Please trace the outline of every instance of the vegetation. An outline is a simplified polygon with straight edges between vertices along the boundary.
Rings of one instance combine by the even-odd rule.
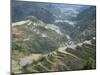
[[[83,67],[83,70],[94,69],[96,68],[96,61],[94,59],[90,58],[86,61],[86,62]]]

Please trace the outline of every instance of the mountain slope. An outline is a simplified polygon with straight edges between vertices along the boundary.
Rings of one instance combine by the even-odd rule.
[[[71,33],[70,35],[73,39],[74,40],[80,41],[85,40],[89,40],[96,36],[95,34],[96,32],[95,33],[96,29],[96,11],[95,7],[90,7],[90,8],[83,10],[85,11],[79,12],[81,13],[77,16],[76,20],[78,20],[78,21],[75,27],[74,28],[74,29]],[[91,12],[92,12],[92,13],[91,14]]]
[[[44,72],[61,71],[77,70],[84,69],[95,69],[95,49],[95,39],[92,38],[90,41],[84,41],[80,43],[75,44],[67,45],[68,44],[67,40],[69,39],[67,37],[66,39],[65,33],[62,33],[59,28],[55,25],[49,25],[45,23],[40,20],[39,20],[33,16],[32,16],[28,18],[28,20],[15,23],[12,24],[12,46],[13,51],[12,56],[12,61],[13,65],[12,70],[13,73],[17,73],[38,72]],[[59,32],[57,30],[58,28]]]

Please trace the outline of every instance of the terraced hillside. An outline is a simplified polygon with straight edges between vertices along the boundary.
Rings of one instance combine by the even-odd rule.
[[[29,73],[49,72],[61,71],[65,71],[82,70],[95,69],[96,67],[96,11],[95,6],[76,5],[56,4],[44,3],[32,2],[34,3],[29,2],[29,4],[28,4],[24,2],[15,2],[20,4],[13,5],[12,8],[13,13],[12,16],[12,62],[12,74]],[[15,14],[15,18],[14,16]]]
[[[15,23],[12,26],[12,38],[13,36],[12,43],[12,50],[13,48],[12,57],[12,72],[16,73],[20,73],[37,72],[44,72],[61,71],[79,70],[86,69],[95,69],[96,65],[94,64],[96,63],[95,59],[96,59],[95,53],[96,53],[95,49],[96,49],[95,43],[95,39],[93,39],[79,43],[75,44],[73,44],[69,46],[63,43],[65,42],[64,38],[65,38],[64,34],[60,34],[58,33],[54,30],[47,28],[46,24],[42,22],[42,25],[43,26],[39,25],[41,22],[36,23],[36,25],[32,25],[34,24],[32,21],[28,20],[27,19],[26,23],[19,25],[17,25],[21,22]]]
[[[96,63],[95,58],[96,57],[95,54],[95,45],[93,44],[84,44],[80,47],[77,46],[76,49],[73,49],[65,47],[59,48],[58,50],[50,52],[49,54],[40,55],[40,57],[38,60],[39,54],[33,54],[34,55],[38,55],[36,56],[32,56],[32,54],[23,58],[19,60],[19,63],[21,64],[19,64],[21,73],[34,72],[34,73],[37,72],[45,72],[60,71],[65,71],[76,70],[91,69],[95,69],[96,65],[94,64]],[[23,64],[26,62],[26,64],[25,65],[22,65],[21,62],[23,62]],[[30,57],[29,58],[29,59],[26,58]],[[16,74],[18,72],[17,70]],[[37,57],[37,60],[34,59],[36,59]],[[32,57],[33,59],[31,59]],[[28,61],[30,62],[27,62]]]
[[[91,53],[92,51],[91,50],[95,50],[95,47],[94,45],[89,45],[87,46],[86,44],[86,47],[83,47],[85,45],[81,45],[83,46],[79,47],[81,49],[76,49],[72,50],[69,48],[64,47],[60,48],[56,51],[52,52],[46,56],[38,63],[38,61],[35,65],[31,65],[31,67],[27,66],[25,71],[23,72],[30,72],[28,71],[32,72],[33,71],[28,70],[28,67],[32,69],[34,69],[38,71],[38,72],[42,72],[55,71],[65,71],[74,70],[89,69],[95,69],[95,56],[93,56],[95,52],[96,51],[93,51],[93,53]],[[36,65],[39,69],[35,68]],[[39,66],[43,67],[40,69]],[[83,51],[80,50],[85,50]],[[93,46],[94,48],[92,48]],[[36,72],[35,70],[34,72]],[[88,64],[90,65],[87,65]]]

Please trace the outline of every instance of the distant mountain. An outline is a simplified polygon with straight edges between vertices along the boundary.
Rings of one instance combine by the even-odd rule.
[[[12,22],[20,21],[24,19],[26,18],[24,17],[31,16],[33,15],[34,17],[34,15],[38,18],[46,22],[47,21],[48,22],[52,22],[50,21],[54,19],[54,18],[52,14],[43,8],[39,6],[39,3],[38,5],[30,2],[29,4],[25,2],[26,3],[22,2],[15,2],[14,6],[13,4],[12,7],[13,9],[12,10],[13,14],[12,12]],[[46,17],[45,18],[45,16],[46,16]]]
[[[54,23],[54,21],[59,19],[63,20],[66,19],[64,20],[68,19],[66,20],[70,19],[70,20],[75,17],[76,17],[78,13],[82,11],[82,9],[86,9],[86,6],[79,5],[79,6],[74,5],[60,4],[59,5],[55,3],[42,3],[41,5],[41,2],[31,2],[17,1],[12,1],[12,8],[11,6],[12,10],[11,9],[12,13],[12,22],[15,22],[20,21],[25,19],[25,17],[30,16],[34,16],[46,23]]]
[[[75,27],[74,28],[74,29],[71,33],[71,37],[75,40],[79,40],[80,41],[85,40],[89,39],[87,40],[91,39],[91,38],[96,36],[95,32],[96,34],[96,11],[95,7],[91,7],[84,10],[85,11],[80,12],[76,19],[78,22],[77,22]]]

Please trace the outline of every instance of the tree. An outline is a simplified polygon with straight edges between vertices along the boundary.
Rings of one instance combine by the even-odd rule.
[[[89,58],[85,64],[84,63],[83,69],[95,69],[96,67],[96,61],[94,60],[95,59]]]

